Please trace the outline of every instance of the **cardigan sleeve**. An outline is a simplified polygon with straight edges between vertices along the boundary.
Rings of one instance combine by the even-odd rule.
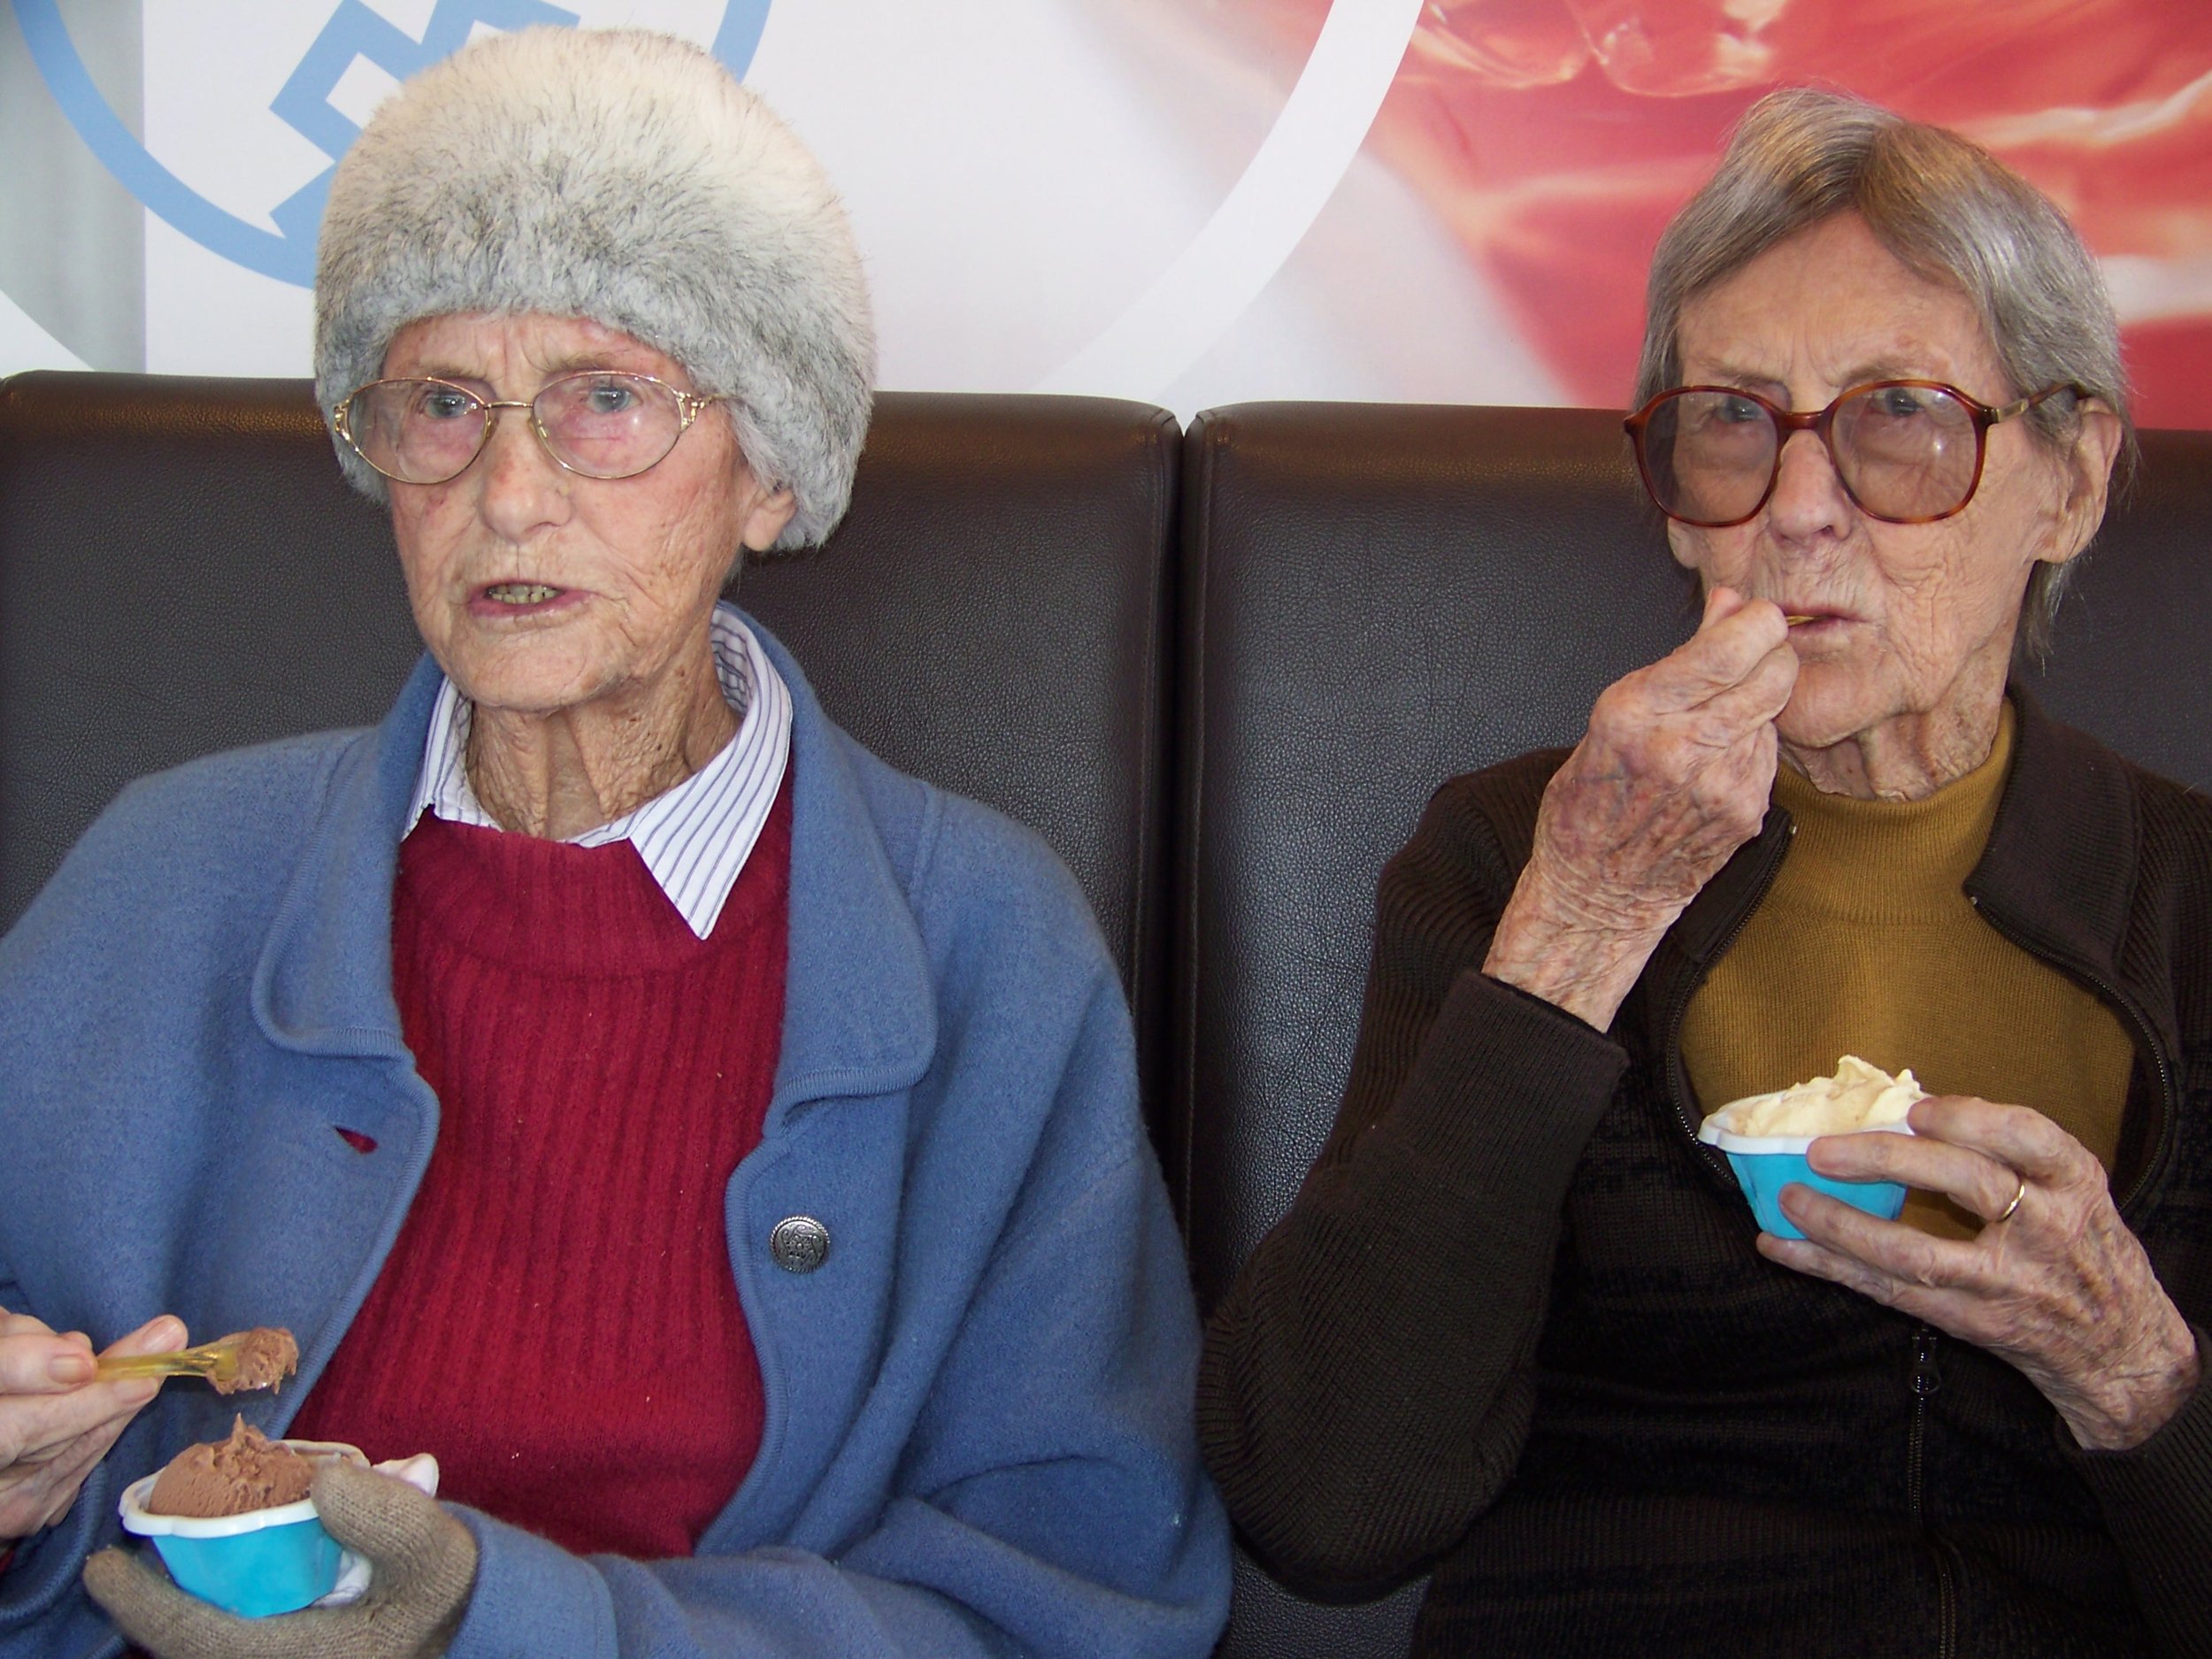
[[[1260,1244],[1210,1318],[1198,1394],[1201,1441],[1235,1521],[1273,1569],[1292,1584],[1333,1592],[1377,1590],[1412,1576],[1454,1542],[1511,1478],[1528,1426],[1533,1400],[1532,1355],[1544,1319],[1564,1195],[1577,1160],[1627,1065],[1618,1044],[1559,1010],[1478,972],[1517,868],[1462,786],[1447,786],[1380,881],[1374,949],[1351,1075],[1333,1131],[1288,1213]]]

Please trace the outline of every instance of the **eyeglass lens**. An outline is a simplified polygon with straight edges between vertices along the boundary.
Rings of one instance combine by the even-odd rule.
[[[540,389],[527,411],[542,442],[559,464],[584,476],[615,480],[641,472],[666,457],[687,426],[684,405],[673,389],[649,378],[611,372],[588,372],[556,379]],[[347,430],[355,447],[378,471],[403,481],[429,484],[447,481],[468,468],[488,439],[495,411],[464,388],[428,379],[376,381],[356,393],[348,410]]]
[[[1957,510],[1971,496],[1978,472],[1979,433],[1972,411],[1958,398],[1933,387],[1877,384],[1852,391],[1833,405],[1825,436],[1838,473],[1857,505],[1873,516],[1903,522],[1937,518]],[[1770,410],[1753,397],[1709,388],[1691,388],[1669,395],[1657,402],[1642,434],[1645,471],[1662,511],[1693,525],[1724,526],[1744,521],[1756,512],[1776,476],[1783,434]]]

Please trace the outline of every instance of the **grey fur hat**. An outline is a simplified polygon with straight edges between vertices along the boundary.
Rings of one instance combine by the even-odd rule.
[[[876,356],[864,278],[844,211],[817,163],[787,127],[705,50],[661,34],[539,27],[483,39],[411,78],[378,110],[335,171],[321,231],[315,288],[317,396],[326,412],[380,373],[392,336],[411,320],[457,312],[580,315],[630,334],[675,358],[701,390],[726,396],[740,446],[757,478],[792,489],[797,508],[777,548],[818,542],[843,515],[869,418]],[[340,442],[338,457],[356,488],[383,501],[384,480]]]

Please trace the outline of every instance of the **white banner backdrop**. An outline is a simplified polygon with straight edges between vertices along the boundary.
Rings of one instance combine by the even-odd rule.
[[[1633,369],[1644,262],[1663,219],[1709,170],[1731,121],[1768,87],[1809,81],[1840,86],[1974,135],[2062,201],[2104,261],[2124,322],[2147,423],[2212,426],[2212,7],[2159,0],[2051,0],[1994,10],[1983,0],[0,0],[0,371],[68,366],[271,376],[306,373],[313,238],[328,170],[393,82],[484,31],[541,23],[659,27],[707,45],[781,111],[820,156],[849,204],[875,293],[888,388],[1096,392],[1159,401],[1179,412],[1261,397],[1617,404]]]
[[[1292,83],[1117,0],[142,0],[133,9],[12,0],[21,46],[72,133],[141,210],[140,286],[142,358],[104,362],[73,349],[14,297],[0,306],[0,370],[96,365],[191,374],[302,375],[308,373],[313,232],[331,165],[396,79],[485,30],[541,21],[659,27],[718,50],[813,146],[846,196],[872,278],[890,388],[1091,391],[1165,402],[1181,411],[1251,396],[1449,397],[1556,402],[1555,388],[1491,311],[1479,279],[1403,185],[1359,150],[1402,57],[1421,0],[1340,0]],[[1420,288],[1430,343],[1408,355],[1344,319],[1326,291],[1357,273],[1292,257],[1325,209],[1350,249],[1390,245],[1401,281]],[[87,65],[135,24],[138,108],[119,109]]]

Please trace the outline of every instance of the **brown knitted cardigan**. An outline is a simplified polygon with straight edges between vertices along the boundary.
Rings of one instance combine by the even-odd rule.
[[[1995,1356],[1754,1253],[1755,1225],[1724,1164],[1692,1139],[1699,1111],[1678,1053],[1682,1010],[1786,855],[1791,826],[1778,809],[1677,921],[1606,1034],[1477,972],[1528,847],[1555,750],[1447,784],[1381,879],[1374,956],[1350,1083],[1334,1129],[1287,1217],[1262,1243],[1211,1319],[1198,1402],[1205,1455],[1248,1540],[1288,1582],[1318,1593],[1376,1591],[1433,1571],[1416,1647],[1422,1653],[1914,1655],[2212,1654],[2212,1379],[2143,1448],[2084,1454],[2032,1385]],[[2212,802],[2128,764],[2019,697],[2019,742],[1989,846],[1966,887],[1982,915],[2016,942],[2079,979],[2117,1010],[2139,1047],[2114,1187],[2163,1285],[2205,1340],[2212,1321]]]

